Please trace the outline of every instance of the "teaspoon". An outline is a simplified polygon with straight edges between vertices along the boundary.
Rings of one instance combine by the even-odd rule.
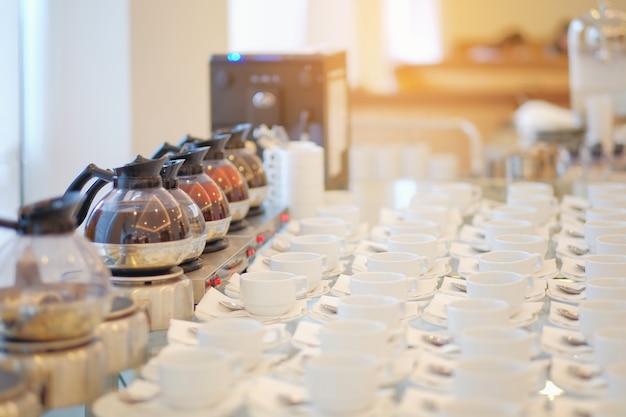
[[[588,250],[584,248],[579,247],[575,245],[570,245],[572,244],[568,245],[568,249],[573,253],[578,256],[580,256],[584,255],[588,253]]]
[[[437,335],[433,334],[424,334],[422,337],[424,341],[425,341],[435,346],[441,347],[451,343],[452,339],[448,336]]]
[[[430,364],[428,368],[432,373],[443,376],[449,377],[453,375],[453,370],[449,367],[444,365],[438,364]]]
[[[600,371],[597,369],[592,368],[580,365],[570,365],[568,368],[569,372],[575,376],[579,377],[579,378],[588,380],[593,378],[599,375]]]
[[[309,401],[302,396],[296,394],[290,393],[279,393],[278,396],[279,401],[283,404],[287,406],[297,406],[307,404]]]
[[[582,233],[579,231],[572,229],[568,229],[567,232],[568,235],[572,237],[579,238],[584,238],[584,233]]]
[[[333,305],[325,303],[321,303],[320,305],[325,309],[331,312],[332,313],[336,314],[337,312],[337,307]]]
[[[579,319],[579,314],[575,311],[570,310],[565,308],[557,308],[557,312],[567,319],[575,321]]]
[[[570,335],[564,335],[563,337],[563,341],[564,341],[571,346],[583,346],[587,345],[587,344],[586,340],[582,337],[578,337]]]
[[[568,294],[577,295],[578,295],[585,291],[585,287],[584,286],[576,288],[561,284],[557,284],[557,288],[558,288],[562,291]]]
[[[219,300],[219,304],[233,311],[236,311],[245,310],[245,307],[241,304],[229,301],[223,300]]]

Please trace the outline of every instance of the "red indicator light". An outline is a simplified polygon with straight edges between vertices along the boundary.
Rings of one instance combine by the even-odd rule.
[[[221,281],[222,280],[218,277],[217,277],[213,279],[213,285],[215,286],[220,285]]]
[[[265,239],[265,237],[261,234],[259,235],[257,235],[256,239],[257,243],[261,244],[264,243]]]
[[[249,258],[250,257],[254,256],[256,252],[254,248],[248,248],[246,252],[246,254]]]
[[[286,213],[282,213],[279,218],[281,222],[285,223],[289,221],[289,215]]]

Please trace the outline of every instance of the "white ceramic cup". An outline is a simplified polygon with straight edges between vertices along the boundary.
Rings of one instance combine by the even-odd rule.
[[[178,346],[174,349],[165,349],[159,354],[157,365],[160,390],[160,396],[165,404],[178,409],[197,409],[209,407],[223,399],[241,370],[240,358],[238,354],[221,349],[208,347]]]
[[[439,239],[434,236],[425,234],[401,234],[390,236],[387,241],[387,249],[391,252],[406,252],[415,254],[421,256],[426,257],[428,261],[428,267],[432,269],[438,257],[445,256],[449,251],[449,241],[446,239]]]
[[[420,220],[400,220],[392,222],[389,226],[389,236],[392,236],[400,234],[425,234],[437,237],[441,234],[441,230],[437,223],[432,221]]]
[[[598,220],[594,221],[587,221],[584,225],[584,240],[588,247],[591,253],[597,253],[596,243],[596,239],[602,235],[615,234],[626,234],[626,221],[608,220]]]
[[[342,352],[325,352],[306,361],[305,366],[304,384],[309,395],[313,408],[322,415],[358,415],[365,412],[373,404],[379,384],[382,378],[380,361],[375,355],[344,351]]]
[[[620,234],[614,234],[613,233],[609,234],[601,235],[596,238],[596,253],[601,254],[613,254],[626,255],[626,233]]]
[[[481,254],[478,258],[478,268],[480,272],[497,271],[507,271],[529,276],[540,270],[543,266],[543,256],[523,251],[505,250],[499,250]]]
[[[533,234],[535,229],[530,221],[523,220],[503,219],[501,220],[493,219],[486,222],[484,226],[485,234],[485,241],[488,247],[494,250],[495,239],[500,235],[509,234]]]
[[[452,378],[451,389],[452,396],[456,398],[480,398],[504,400],[518,405],[528,401],[532,387],[532,379],[531,366],[527,361],[513,360],[509,358],[483,356],[459,360],[454,370],[454,378]]]
[[[307,291],[308,277],[301,275],[297,275],[288,272],[274,271],[261,271],[257,272],[248,272],[240,275],[240,298],[246,310],[251,314],[259,316],[278,316],[286,313],[294,306],[296,299],[299,295],[304,295]]]
[[[361,319],[381,321],[390,329],[394,330],[400,327],[401,321],[405,316],[406,312],[406,302],[395,297],[380,295],[351,295],[339,299],[337,305],[337,319]]]
[[[539,225],[540,216],[536,207],[520,205],[512,205],[502,204],[504,205],[499,205],[493,208],[491,214],[491,219],[496,220],[525,220],[531,222],[534,228]]]
[[[626,300],[626,278],[601,277],[599,278],[594,278],[586,280],[585,289],[585,295],[587,300],[606,299],[611,299]]]
[[[325,256],[318,253],[310,252],[286,252],[273,255],[269,258],[269,263],[270,271],[276,271],[289,272],[298,275],[303,275],[307,277],[307,286],[309,291],[315,290],[320,284],[324,272],[327,268],[327,261]]]
[[[624,354],[626,351],[626,323],[622,323],[622,325],[613,327],[603,327],[598,329],[593,336],[594,343],[593,352],[595,363],[599,366],[602,371],[606,371],[609,366],[614,363],[626,360]]]
[[[349,234],[350,228],[350,223],[344,219],[337,217],[307,217],[299,220],[299,231],[300,235],[323,234],[327,234],[336,236],[340,238],[344,238]]]
[[[527,277],[519,273],[504,271],[491,271],[487,272],[478,272],[467,277],[466,284],[467,296],[471,299],[475,298],[480,299],[485,298],[505,301],[508,305],[509,316],[513,316],[521,307],[525,299],[525,293],[528,281]]]
[[[497,251],[500,250],[511,250],[522,251],[530,253],[536,253],[545,258],[548,246],[547,240],[543,237],[539,235],[529,234],[520,234],[517,233],[513,234],[502,234],[495,237],[493,244],[493,250]]]
[[[617,182],[611,181],[595,181],[587,184],[587,198],[591,200],[599,195],[603,195],[612,194],[617,195],[626,193],[626,183]]]
[[[530,361],[533,354],[533,348],[537,341],[537,337],[525,329],[500,325],[482,325],[469,327],[464,330],[460,341],[461,353],[461,357],[466,358],[485,356],[494,357],[501,357],[515,360]]]
[[[617,277],[626,278],[626,255],[607,255],[593,254],[585,256],[585,276],[587,281],[594,278],[609,277]]]
[[[506,401],[490,398],[454,398],[454,400],[443,402],[440,406],[435,415],[437,417],[488,417],[492,416],[503,417],[521,417],[524,415],[522,406]]]
[[[479,202],[482,197],[482,190],[480,186],[464,182],[454,181],[450,181],[446,182],[435,183],[432,188],[434,192],[446,194],[450,196],[452,208],[453,207],[457,208],[462,213],[466,212],[473,206]]]
[[[361,210],[358,205],[350,204],[329,204],[324,206],[318,207],[315,210],[318,217],[340,218],[348,222],[349,226],[349,235],[354,235],[358,230],[360,224]]]
[[[411,198],[410,203],[412,205],[430,205],[443,206],[451,209],[451,197],[447,194],[439,192],[428,192],[424,191],[415,193]]]
[[[454,300],[446,305],[446,314],[447,328],[452,337],[459,342],[465,329],[471,326],[482,325],[508,325],[509,321],[509,305],[505,301],[493,299],[467,299]]]
[[[216,320],[201,324],[197,330],[198,345],[204,347],[209,347],[218,348],[233,352],[237,352],[241,355],[242,365],[244,370],[248,370],[252,368],[260,362],[263,352],[277,345],[278,342],[284,338],[285,334],[282,327],[269,325],[265,326],[260,322],[251,318],[245,318],[227,318]]]
[[[367,256],[366,262],[367,272],[393,272],[402,274],[408,277],[419,277],[429,269],[428,258],[408,252],[379,252]]]
[[[624,325],[626,322],[626,300],[597,299],[599,300],[582,300],[579,306],[579,327],[580,331],[590,345],[594,346],[595,342],[593,338],[594,334],[600,329],[604,327],[610,327]]]
[[[585,212],[585,221],[612,220],[622,221],[626,221],[626,209],[622,208],[606,207],[590,207]]]
[[[406,206],[400,210],[401,216],[404,220],[410,220],[423,221],[423,220],[435,222],[439,226],[439,230],[443,231],[447,229],[450,216],[450,209],[445,206],[419,204]]]
[[[516,181],[518,182],[513,182],[507,185],[507,195],[516,196],[522,196],[540,194],[550,196],[554,196],[554,188],[551,184],[542,182],[534,181]]]
[[[626,391],[626,360],[622,359],[621,361],[610,364],[605,372],[607,383],[607,398],[624,401],[624,394]],[[613,414],[616,416],[624,416],[624,411],[626,411],[625,405],[622,401],[619,410],[622,414]]]
[[[406,300],[408,295],[417,291],[417,278],[414,276],[408,277],[404,274],[393,272],[361,272],[353,274],[350,278],[350,293],[354,295],[385,295],[397,298],[402,300]]]
[[[626,196],[623,192],[620,194],[599,194],[590,199],[591,206],[595,208],[601,208],[599,207],[610,208],[617,208],[626,209]]]
[[[396,347],[404,344],[404,334],[400,332],[391,332],[384,323],[375,320],[357,319],[341,319],[333,321],[325,322],[322,326],[319,333],[320,348],[321,352],[331,352],[344,351],[357,352],[371,354],[383,359],[387,359]]]
[[[327,256],[326,257],[328,270],[333,270],[338,266],[339,260],[345,250],[345,240],[336,236],[328,234],[312,234],[292,237],[290,243],[290,252],[312,252]]]
[[[558,208],[558,201],[556,197],[539,194],[533,195],[521,195],[507,196],[506,203],[507,205],[520,206],[529,206],[537,208],[538,220],[538,225],[546,224],[556,212]]]

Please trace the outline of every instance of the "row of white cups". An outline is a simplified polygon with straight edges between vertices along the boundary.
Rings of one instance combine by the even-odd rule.
[[[342,204],[317,207],[315,216],[297,219],[263,249],[249,270],[232,282],[230,297],[210,289],[197,308],[197,316],[204,323],[185,323],[184,329],[194,328],[193,336],[181,344],[170,343],[156,358],[156,390],[164,415],[173,408],[183,413],[209,409],[227,415],[291,415],[297,410],[305,415],[446,416],[584,416],[626,416],[626,206],[621,207],[626,184],[614,183],[589,184],[589,197],[557,201],[550,184],[523,182],[508,185],[506,202],[484,201],[478,187],[464,182],[438,183],[415,194],[410,206],[380,214],[382,222],[371,230],[360,222],[358,206]],[[585,289],[566,306],[575,329],[549,325],[544,319],[528,321],[525,325],[512,325],[512,318],[529,305],[528,289],[545,280],[572,290]],[[268,350],[306,330],[313,329],[313,349],[301,348],[298,359],[302,373],[296,384],[279,379],[271,369],[258,367]],[[567,364],[565,378],[597,381],[603,388],[588,396],[579,390],[566,391],[547,407],[539,393],[546,385],[546,366],[554,366]],[[537,274],[552,258],[554,247],[573,237],[585,253],[566,257],[555,251],[560,263],[570,258],[584,267],[583,277],[564,279],[559,272],[538,278]],[[546,350],[541,342],[548,331],[571,339],[560,338],[563,349]],[[243,409],[233,396],[245,386],[250,392],[248,406]],[[532,311],[535,319],[546,310],[544,291]],[[458,267],[429,275],[436,263],[442,261]],[[332,291],[342,279],[349,284],[344,297]],[[111,415],[104,402],[94,409],[99,417]],[[460,275],[458,266],[469,261],[476,268]],[[295,331],[285,332],[284,322],[297,319]],[[411,378],[414,369],[425,369],[426,378]],[[417,287],[430,286],[433,291],[422,298]],[[426,320],[426,314],[439,308],[443,315]],[[401,371],[392,368],[410,351],[410,362],[400,362]],[[237,308],[214,303],[234,299]],[[302,400],[289,403],[287,393],[296,394]],[[443,294],[444,285],[454,283],[454,291]],[[455,245],[464,245],[459,256],[453,254]],[[355,263],[358,257],[366,258],[362,269]],[[243,385],[241,374],[254,375]],[[445,392],[436,384],[445,380]],[[462,224],[461,218],[471,219],[470,224]],[[570,225],[581,233],[570,232]]]

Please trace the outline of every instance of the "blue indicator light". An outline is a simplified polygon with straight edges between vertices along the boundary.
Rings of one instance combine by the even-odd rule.
[[[237,53],[228,53],[227,56],[228,61],[235,62],[240,61],[242,57],[241,58],[241,54]]]

